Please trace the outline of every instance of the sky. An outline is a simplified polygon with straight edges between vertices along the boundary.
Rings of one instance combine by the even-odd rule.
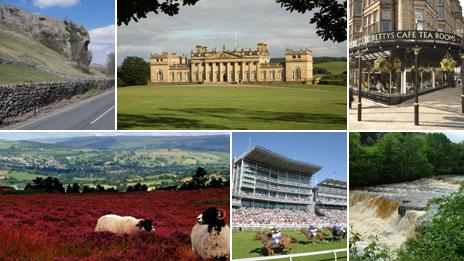
[[[229,135],[229,132],[156,132],[152,131],[148,132],[124,132],[118,131],[120,132],[0,132],[0,139],[7,140],[33,140],[37,139],[58,138],[67,138],[89,136],[122,136],[120,135],[129,136],[192,136],[215,135]]]
[[[221,48],[225,45],[227,49],[234,49],[236,38],[237,47],[256,49],[257,43],[262,42],[267,43],[272,57],[283,57],[286,48],[298,49],[303,48],[312,48],[314,56],[346,56],[346,42],[337,44],[322,41],[316,34],[314,25],[310,25],[309,21],[312,17],[312,13],[301,14],[297,13],[291,13],[280,7],[275,0],[201,0],[194,6],[181,7],[179,14],[173,17],[162,14],[157,15],[153,13],[148,14],[146,19],[141,19],[138,23],[132,22],[128,26],[122,25],[118,28],[118,63],[121,64],[125,56],[139,56],[147,60],[152,52],[160,53],[164,51],[190,55],[191,50],[197,45],[207,45],[210,50],[216,47]]]
[[[260,146],[291,159],[297,160],[322,166],[322,169],[311,179],[311,185],[316,185],[316,178],[319,183],[326,178],[332,178],[347,181],[347,146],[346,133],[334,132],[323,133],[313,132],[298,133],[294,132],[240,132],[232,134],[232,154],[235,159],[243,154],[248,150],[251,140],[251,147]]]
[[[22,8],[30,12],[61,19],[68,19],[76,23],[84,26],[90,33],[90,41],[89,48],[93,54],[93,58],[92,63],[105,65],[107,61],[107,55],[114,51],[115,28],[114,24],[115,20],[115,13],[114,0],[2,0],[1,2]]]

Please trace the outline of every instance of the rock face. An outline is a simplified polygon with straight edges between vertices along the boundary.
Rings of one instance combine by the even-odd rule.
[[[48,47],[69,58],[81,65],[86,66],[90,64],[92,57],[91,53],[88,49],[90,39],[88,31],[82,26],[67,20],[64,21],[49,17],[33,14],[23,9],[4,4],[0,4],[0,22],[12,25],[18,28],[29,36],[39,41]]]

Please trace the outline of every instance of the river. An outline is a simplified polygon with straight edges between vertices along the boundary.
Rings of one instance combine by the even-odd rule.
[[[361,190],[354,190],[350,191],[350,207],[349,212],[351,233],[359,233],[362,241],[358,245],[361,249],[369,243],[374,237],[378,238],[380,244],[392,251],[396,250],[409,238],[413,237],[416,232],[416,228],[421,218],[431,214],[425,211],[427,203],[430,199],[450,195],[460,188],[459,182],[464,181],[464,176],[450,175],[437,178],[425,178],[414,181],[368,187]]]

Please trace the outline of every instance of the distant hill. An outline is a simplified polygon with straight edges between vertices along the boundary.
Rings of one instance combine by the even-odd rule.
[[[175,184],[183,182],[194,174],[195,169],[200,166],[205,168],[210,174],[229,179],[229,139],[228,135],[182,136],[103,136],[83,137],[14,141],[0,140],[0,176],[7,177],[0,181],[0,186],[13,186],[21,189],[36,176],[50,176],[57,177],[65,184],[74,183],[95,185],[99,184],[107,186],[121,186],[121,184],[133,184],[140,182],[155,186]]]
[[[84,137],[78,137],[70,139],[58,141],[56,144],[81,148],[94,148],[98,149],[105,148],[120,149],[124,148],[129,149],[137,149],[141,148],[150,149],[157,149],[162,148],[171,149],[175,148],[180,149],[207,150],[215,150],[228,152],[229,148],[228,143],[229,137],[225,135],[187,136],[122,136],[116,136],[100,137],[96,136]]]

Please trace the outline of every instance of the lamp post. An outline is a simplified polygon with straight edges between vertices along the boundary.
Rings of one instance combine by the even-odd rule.
[[[419,125],[419,107],[418,90],[419,86],[418,77],[418,55],[421,49],[421,48],[416,45],[415,47],[411,48],[414,53],[415,59],[414,63],[415,63],[414,67],[415,66],[414,70],[415,74],[414,94],[415,99],[414,104],[414,125]]]
[[[461,82],[461,87],[462,91],[461,98],[462,111],[464,114],[464,86],[463,79],[464,71],[463,73],[464,65],[464,52],[462,52],[460,53],[461,59],[461,68],[460,73],[461,71],[461,78],[460,76]]]
[[[358,109],[358,116],[357,120],[360,121],[362,121],[362,59],[363,53],[359,50],[358,50],[355,57],[358,59]]]

